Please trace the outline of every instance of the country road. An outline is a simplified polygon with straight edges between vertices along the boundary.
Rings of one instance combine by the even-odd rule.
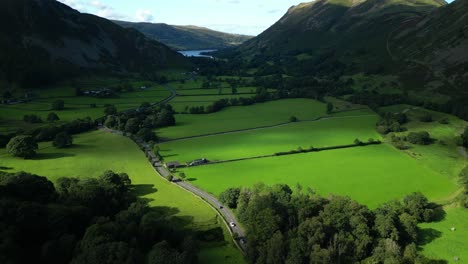
[[[242,252],[245,252],[246,248],[245,232],[239,224],[234,215],[228,208],[224,207],[220,201],[214,196],[186,182],[180,181],[173,181],[172,183],[197,196],[213,207],[213,208],[221,217],[232,235],[233,240]],[[145,153],[149,158],[151,165],[160,177],[167,178],[171,173],[166,169],[153,152],[148,144],[139,139],[135,139],[134,142],[138,145],[142,147]],[[166,86],[165,88],[171,92],[170,96],[159,102],[151,104],[154,106],[164,104],[169,102],[177,96],[177,92],[173,88]],[[103,126],[99,126],[99,129],[107,132],[123,136],[121,131],[111,129]],[[236,241],[233,236],[235,233],[240,240]],[[124,113],[128,111],[134,111],[137,109],[131,109],[122,112]]]

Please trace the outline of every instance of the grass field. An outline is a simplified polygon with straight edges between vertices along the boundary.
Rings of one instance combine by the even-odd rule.
[[[463,208],[446,208],[445,210],[447,214],[444,220],[434,223],[420,224],[422,240],[422,253],[428,257],[436,259],[444,259],[449,261],[449,263],[468,263],[468,251],[467,247],[468,241],[468,210]],[[451,227],[455,227],[455,231],[451,231]],[[456,256],[460,259],[458,261],[454,260]]]
[[[159,136],[166,138],[177,138],[212,133],[264,126],[287,122],[291,116],[296,116],[299,120],[312,119],[325,115],[325,104],[309,99],[288,99],[255,104],[250,106],[243,106],[229,107],[219,112],[211,114],[193,115],[188,115],[184,114],[176,116],[176,126],[165,128],[158,130]],[[187,97],[196,99],[200,97]]]
[[[191,220],[190,227],[201,231],[221,225],[212,209],[198,198],[174,185],[166,181],[156,174],[151,166],[146,160],[145,156],[133,142],[127,138],[98,131],[76,136],[75,141],[75,146],[71,148],[58,150],[52,147],[50,143],[41,143],[38,157],[33,160],[25,160],[11,157],[5,154],[5,150],[0,150],[0,166],[12,168],[8,171],[25,171],[46,176],[53,181],[60,177],[95,177],[110,169],[116,172],[125,172],[129,174],[138,194],[142,197],[151,199],[151,206],[175,208],[178,216]],[[239,251],[233,249],[231,244],[214,247],[208,247],[206,252],[201,252],[202,259],[216,259],[218,263],[224,261],[224,256],[242,263],[242,258]]]
[[[298,183],[305,187],[311,187],[322,195],[336,194],[349,196],[358,201],[371,207],[375,207],[391,199],[399,199],[412,192],[420,191],[433,200],[441,199],[449,195],[457,189],[456,184],[448,180],[443,176],[423,167],[414,159],[388,145],[381,145],[294,155],[195,167],[188,168],[183,170],[191,183],[217,195],[229,187],[250,186],[260,182],[268,184],[285,183],[293,187]]]
[[[356,138],[366,141],[370,138],[377,140],[381,136],[373,129],[378,119],[378,115],[373,115],[367,115],[348,117],[339,117],[311,122],[302,122],[289,124],[278,127],[227,134],[196,138],[170,142],[160,144],[161,150],[161,154],[166,157],[166,160],[177,160],[181,162],[188,162],[195,159],[204,158],[213,161],[242,158],[273,154],[278,152],[294,150],[301,148],[306,149],[312,146],[317,147],[325,147],[352,144]],[[339,131],[339,133],[334,133],[334,131]]]
[[[412,145],[410,149],[405,151],[409,155],[420,161],[422,165],[427,167],[454,180],[456,180],[460,171],[468,164],[467,158],[460,154],[460,150],[457,145],[457,139],[461,134],[463,130],[468,124],[467,122],[453,116],[420,108],[416,108],[408,105],[398,105],[390,107],[382,108],[382,110],[393,112],[401,112],[405,111],[410,121],[404,125],[409,131],[395,134],[400,135],[405,135],[410,132],[427,131],[436,141],[434,144],[427,146]],[[420,122],[419,119],[424,113],[429,113],[433,116],[434,122]],[[442,124],[437,122],[445,118],[448,120],[449,124]]]
[[[44,125],[42,124],[28,124],[22,121],[25,114],[35,114],[41,117],[43,121],[46,121],[47,115],[51,112],[56,112],[61,121],[70,121],[78,118],[91,117],[92,119],[104,116],[104,104],[114,104],[118,111],[133,109],[138,107],[144,102],[158,102],[169,96],[170,92],[166,89],[160,86],[153,86],[145,91],[138,88],[133,92],[121,93],[118,97],[106,98],[99,98],[88,96],[74,96],[74,91],[71,87],[65,86],[41,90],[40,94],[32,102],[10,105],[0,105],[0,132],[9,132],[14,131],[19,128],[29,128]],[[55,111],[51,110],[51,104],[57,100],[63,100],[65,103],[65,109],[60,111]],[[99,85],[93,82],[94,86],[90,84],[85,84],[83,90],[87,87],[107,87]],[[144,82],[135,81],[132,85],[139,88]],[[91,104],[96,104],[95,108],[91,107]]]

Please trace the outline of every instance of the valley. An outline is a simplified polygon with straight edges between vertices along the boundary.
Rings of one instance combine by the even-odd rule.
[[[216,31],[201,27],[156,23],[147,9],[136,12],[145,21],[133,23],[128,15],[108,19],[85,12],[75,2],[48,0],[6,0],[0,8],[0,69],[0,263],[88,263],[92,264],[137,263],[227,263],[291,264],[308,263],[466,263],[468,242],[468,98],[466,93],[468,56],[463,51],[468,42],[467,1],[457,0],[449,4],[443,0],[319,0],[292,6],[279,20],[256,37]],[[113,11],[101,3],[93,2],[93,9]],[[232,11],[246,4],[232,0]]]

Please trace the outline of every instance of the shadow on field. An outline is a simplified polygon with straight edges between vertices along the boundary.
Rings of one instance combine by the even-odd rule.
[[[0,170],[13,170],[13,168],[12,167],[8,167],[0,166]]]
[[[186,181],[192,182],[197,180],[197,178],[190,178],[186,179]]]
[[[66,153],[39,153],[31,160],[47,160],[58,159],[67,157],[71,157],[75,156],[74,154]]]
[[[135,193],[139,196],[143,196],[148,195],[154,193],[155,193],[158,191],[154,186],[153,184],[142,184],[138,185],[133,185],[133,189]]]
[[[423,246],[421,245],[426,245],[439,238],[442,236],[442,232],[439,231],[435,229],[429,228],[423,228],[425,229],[421,229],[419,233],[418,245]]]
[[[74,149],[93,149],[96,147],[92,145],[80,144],[74,144],[69,148]]]

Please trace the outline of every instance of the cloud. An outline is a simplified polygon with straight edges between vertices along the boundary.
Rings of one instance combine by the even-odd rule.
[[[95,15],[109,19],[127,20],[128,18],[127,16],[118,12],[110,6],[105,4],[100,1],[96,0],[91,1],[87,0],[57,0],[69,6],[82,12],[95,14]]]
[[[154,17],[151,11],[149,10],[137,10],[136,13],[136,18],[138,22],[152,22],[154,21]]]

